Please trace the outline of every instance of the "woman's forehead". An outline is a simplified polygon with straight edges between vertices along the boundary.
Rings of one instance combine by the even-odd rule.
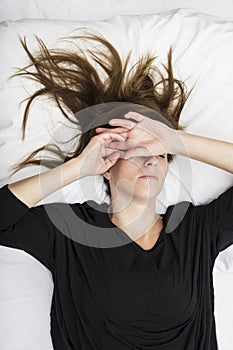
[[[100,127],[109,127],[108,121],[114,118],[123,119],[125,114],[131,111],[139,113],[145,116],[154,120],[159,121],[167,125],[172,128],[175,127],[164,117],[161,114],[150,108],[142,105],[126,102],[110,102],[108,103],[104,103],[92,106],[84,109],[76,113],[75,112],[75,117],[79,124],[81,128],[83,133],[95,128]]]

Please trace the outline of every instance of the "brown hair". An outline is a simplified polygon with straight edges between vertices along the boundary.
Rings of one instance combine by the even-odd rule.
[[[153,63],[156,58],[148,53],[142,56],[127,72],[131,52],[130,50],[124,62],[115,48],[105,38],[98,34],[89,33],[89,34],[70,37],[73,43],[82,39],[98,45],[84,51],[78,46],[73,50],[48,49],[42,40],[37,37],[39,48],[38,54],[32,54],[27,45],[25,38],[20,40],[30,60],[30,65],[20,69],[12,76],[25,76],[40,83],[42,87],[32,95],[28,99],[23,118],[22,127],[22,140],[25,136],[25,131],[31,103],[39,97],[46,95],[55,101],[65,118],[74,123],[79,131],[76,136],[80,136],[75,150],[66,155],[57,145],[47,144],[37,149],[13,167],[14,173],[27,165],[42,165],[51,168],[78,156],[96,133],[95,127],[84,130],[82,123],[85,122],[85,113],[80,117],[80,113],[90,106],[99,106],[100,113],[91,116],[94,120],[98,114],[98,126],[110,127],[106,122],[102,123],[103,117],[107,113],[104,107],[113,102],[124,103],[121,107],[112,108],[107,111],[109,117],[122,115],[130,110],[136,111],[143,114],[148,115],[148,111],[153,111],[161,115],[176,129],[184,129],[179,124],[180,113],[191,91],[187,94],[185,82],[174,78],[172,64],[172,48],[168,51],[167,60],[167,65],[162,65],[166,72],[167,78]],[[45,149],[59,156],[62,161],[46,158],[36,160],[35,156]],[[108,189],[106,193],[110,194],[108,181],[104,179]],[[172,155],[168,155],[168,161],[172,161]]]

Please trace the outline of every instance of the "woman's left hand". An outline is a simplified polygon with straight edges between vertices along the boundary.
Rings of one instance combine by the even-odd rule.
[[[123,116],[127,119],[111,119],[108,124],[119,127],[113,130],[116,132],[127,134],[127,140],[123,142],[115,141],[112,144],[112,148],[119,149],[126,151],[122,158],[125,159],[133,157],[146,156],[155,156],[167,154],[175,154],[175,145],[177,141],[177,130],[171,128],[161,122],[152,119],[135,112],[129,112]],[[105,128],[97,128],[95,132],[99,133],[104,132],[110,129]],[[136,121],[126,120],[129,118]],[[111,148],[111,143],[107,146]]]

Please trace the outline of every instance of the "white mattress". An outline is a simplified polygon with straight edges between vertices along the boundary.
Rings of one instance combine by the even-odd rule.
[[[158,62],[164,62],[169,45],[174,44],[174,70],[177,77],[185,80],[189,87],[196,83],[195,87],[181,115],[181,123],[185,123],[187,132],[233,142],[233,119],[231,115],[233,87],[233,5],[231,1],[188,1],[189,9],[181,9],[187,5],[187,1],[123,1],[55,1],[10,1],[2,0],[0,4],[1,17],[3,21],[0,25],[1,47],[0,104],[2,112],[0,119],[0,154],[1,158],[0,179],[0,186],[38,172],[38,168],[27,168],[10,178],[9,168],[21,157],[52,138],[49,131],[56,129],[55,136],[61,135],[61,128],[55,128],[63,119],[58,109],[42,100],[34,104],[30,118],[25,142],[21,141],[20,127],[24,105],[18,104],[36,88],[35,84],[21,78],[6,80],[14,71],[13,66],[23,67],[27,62],[27,58],[18,40],[18,35],[27,36],[30,48],[35,48],[34,34],[39,35],[49,46],[66,44],[56,41],[62,36],[69,34],[72,30],[85,26],[99,31],[117,47],[122,55],[128,51],[130,45],[133,49],[132,61],[136,60],[139,54],[149,50],[159,55]],[[22,251],[0,246],[0,274],[1,278],[0,297],[0,348],[4,350],[40,350],[53,350],[50,335],[50,305],[53,288],[52,274],[34,258]],[[165,211],[167,206],[182,200],[189,200],[196,204],[207,203],[233,184],[233,175],[202,163],[177,156],[176,161],[170,168],[165,188],[160,195],[160,212]],[[215,309],[219,350],[233,350],[233,304],[232,300],[233,286],[233,247],[229,247],[218,256],[214,268]],[[87,179],[72,184],[48,197],[45,202],[54,201],[81,202],[87,199],[93,199],[99,202],[106,200],[102,177],[86,178]],[[81,189],[77,195],[77,188]]]

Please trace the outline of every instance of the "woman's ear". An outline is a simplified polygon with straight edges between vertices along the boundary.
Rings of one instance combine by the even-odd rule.
[[[109,180],[111,179],[111,173],[108,171],[107,171],[102,174],[107,180]]]

